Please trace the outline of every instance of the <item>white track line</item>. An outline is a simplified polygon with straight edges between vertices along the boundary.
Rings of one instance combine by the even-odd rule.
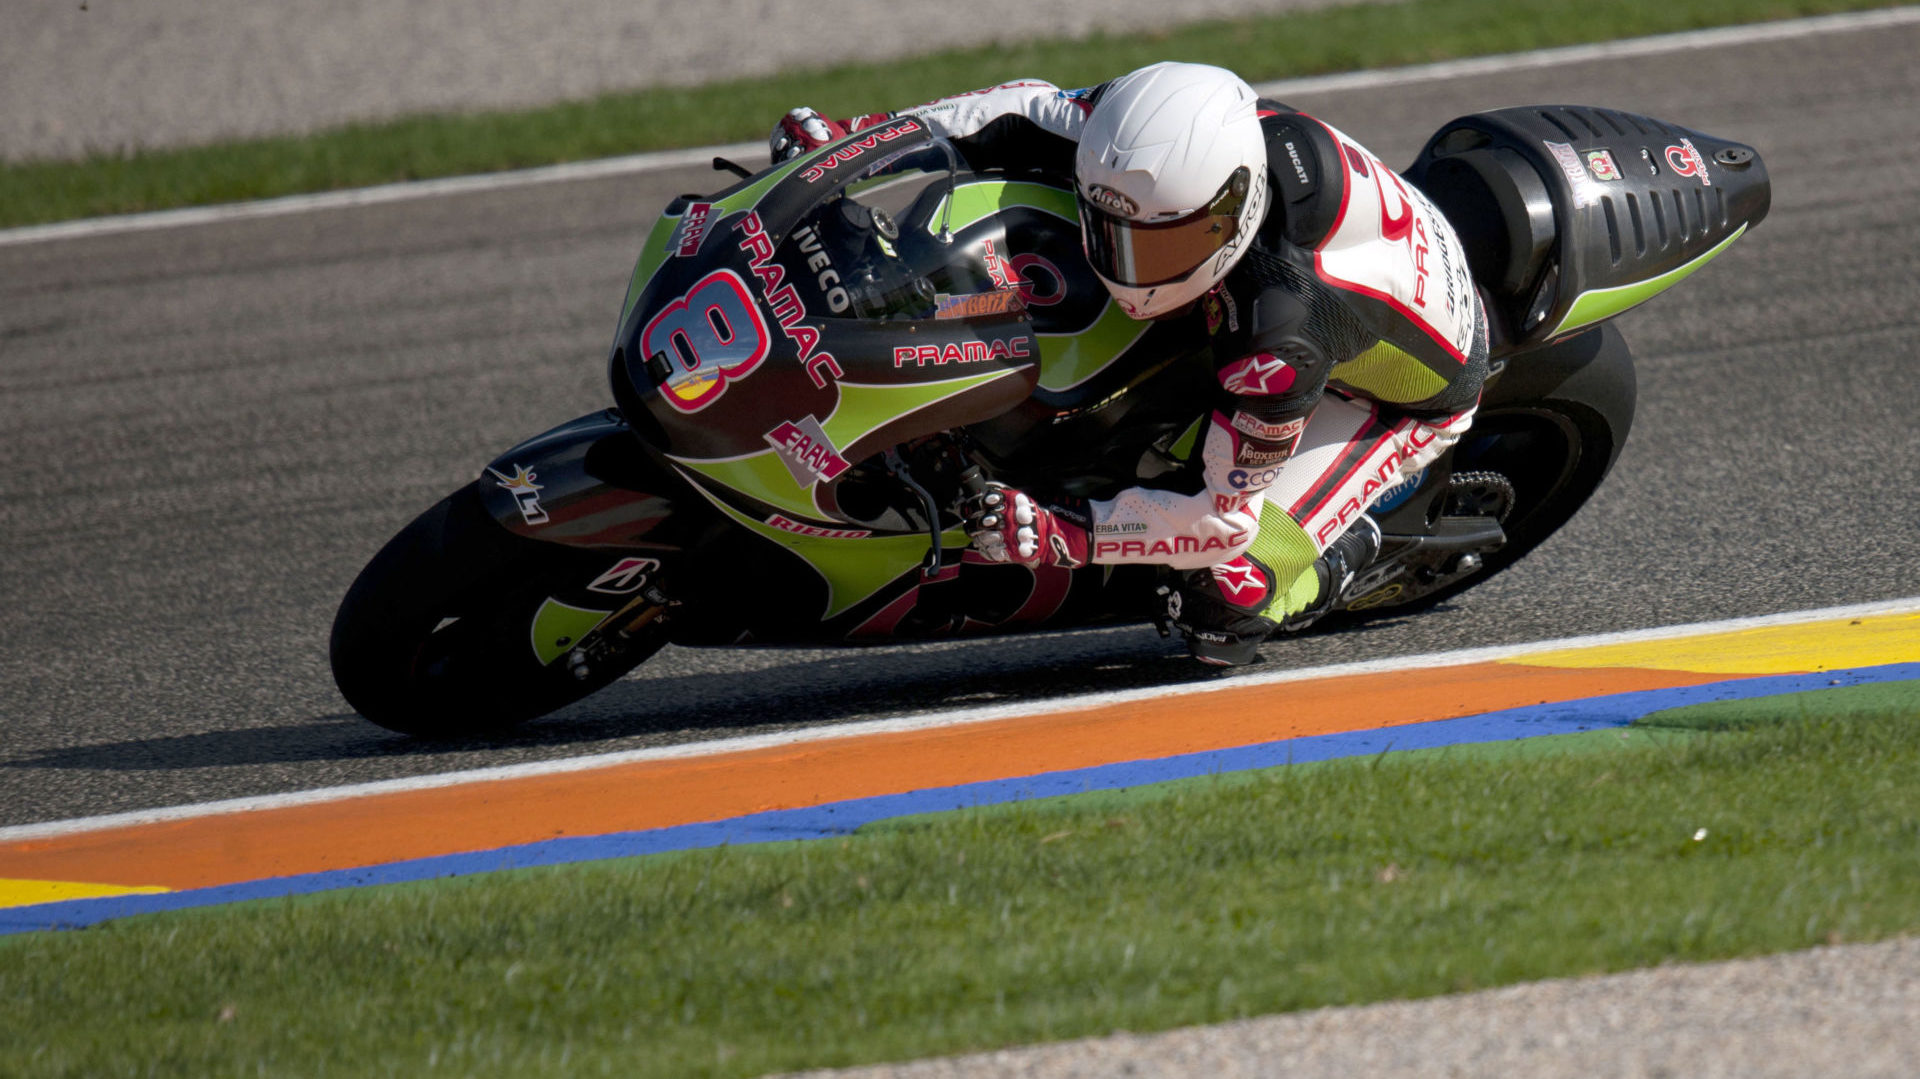
[[[1749,45],[1823,34],[1887,28],[1920,23],[1920,5],[1707,29],[1608,42],[1440,62],[1402,68],[1370,70],[1281,81],[1255,86],[1256,90],[1268,97],[1282,97],[1286,94],[1374,88],[1542,68],[1609,59],[1644,57],[1697,49]]]
[[[261,218],[527,186],[634,174],[704,164],[716,156],[754,159],[765,150],[764,142],[755,142],[642,154],[513,171],[412,182],[230,204],[105,217],[0,230],[0,247]],[[1608,59],[1650,56],[1706,48],[1744,45],[1824,34],[1895,27],[1920,22],[1920,5],[1644,37],[1609,43],[1558,48],[1407,67],[1261,83],[1255,88],[1263,95],[1283,100],[1288,95],[1395,86]]]
[[[0,247],[58,240],[194,226],[446,196],[497,191],[526,186],[626,175],[704,164],[714,156],[741,156],[766,153],[765,141],[618,157],[495,173],[399,183],[246,202],[96,218],[0,230]]]
[[[640,762],[703,756],[877,734],[967,725],[998,719],[1089,710],[1116,704],[1174,696],[1193,697],[1222,691],[1336,677],[1441,668],[1512,659],[1536,653],[1685,638],[1849,618],[1920,613],[1920,596],[1890,601],[1693,624],[1237,676],[1206,683],[1185,683],[941,712],[883,720],[860,721],[758,735],[366,783],[281,794],[217,801],[70,820],[0,827],[0,843],[38,839],[113,828],[306,805],[380,795],[607,768]]]

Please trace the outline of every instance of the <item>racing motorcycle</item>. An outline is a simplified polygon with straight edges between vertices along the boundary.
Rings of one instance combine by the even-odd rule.
[[[551,712],[616,680],[668,643],[697,646],[865,644],[1151,621],[1164,613],[1163,570],[1145,566],[1026,567],[986,562],[971,551],[955,505],[989,477],[1027,490],[1099,498],[1138,484],[1200,490],[1198,442],[1217,390],[1203,327],[1132,320],[1113,303],[1082,255],[1070,177],[971,170],[958,148],[904,117],[756,173],[717,158],[739,181],[712,195],[674,199],[648,233],[624,300],[609,364],[613,404],[518,444],[400,531],[366,566],[345,596],[331,631],[331,666],[343,696],[371,722],[428,737],[484,733]],[[1691,275],[1765,217],[1771,199],[1766,170],[1753,148],[1615,109],[1556,106],[1510,108],[1463,116],[1437,131],[1405,174],[1453,223],[1492,321],[1492,373],[1469,435],[1418,475],[1384,470],[1369,508],[1385,537],[1380,557],[1344,589],[1315,631],[1435,605],[1512,564],[1564,524],[1594,492],[1621,451],[1635,411],[1634,361],[1609,319]]]

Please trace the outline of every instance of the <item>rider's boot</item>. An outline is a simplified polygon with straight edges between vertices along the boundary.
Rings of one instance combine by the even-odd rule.
[[[1313,566],[1320,579],[1320,588],[1314,599],[1307,607],[1283,620],[1279,627],[1282,632],[1295,632],[1306,629],[1329,612],[1336,601],[1343,597],[1358,575],[1369,567],[1379,556],[1382,545],[1382,535],[1377,523],[1370,514],[1359,514],[1354,524],[1329,545]]]
[[[1244,555],[1211,568],[1179,574],[1178,586],[1167,589],[1167,618],[1183,632],[1193,658],[1212,666],[1239,666],[1256,660],[1258,646],[1276,630],[1290,632],[1303,630],[1328,613],[1360,574],[1378,558],[1382,544],[1381,530],[1370,515],[1362,514],[1313,564],[1320,585],[1314,600],[1304,609],[1278,622],[1261,614],[1274,597],[1274,573],[1260,560]]]
[[[1164,589],[1167,619],[1182,631],[1194,660],[1213,666],[1240,666],[1255,661],[1258,647],[1278,625],[1260,613],[1273,595],[1273,574],[1267,566],[1250,556],[1244,555],[1204,570],[1187,571],[1176,575],[1176,584]]]

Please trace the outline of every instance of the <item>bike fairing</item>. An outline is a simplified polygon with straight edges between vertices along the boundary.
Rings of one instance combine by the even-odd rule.
[[[807,370],[807,385],[767,383],[719,402],[728,415],[691,424],[675,422],[683,406],[662,396],[675,415],[650,411],[673,426],[668,458],[690,475],[694,489],[734,522],[799,554],[820,572],[828,591],[820,618],[863,617],[855,608],[896,582],[925,549],[926,531],[904,536],[848,526],[832,484],[852,461],[867,458],[897,439],[903,423],[936,430],[1003,411],[1030,391],[1038,354],[1022,304],[1003,304],[964,320],[944,318],[928,296],[926,318],[906,325],[930,340],[926,345],[878,347],[888,325],[805,315],[780,267],[824,269],[806,224],[794,225],[791,208],[779,208],[779,187],[755,184],[756,199],[724,198],[737,212],[707,231],[708,257],[724,251],[741,274],[755,277],[774,320],[743,317],[737,327],[725,303],[704,305],[718,322],[691,336],[733,347],[770,332],[767,322],[781,323],[789,342],[778,354],[793,357],[858,357]],[[712,276],[711,270],[685,294],[656,260],[640,289],[652,298],[626,305],[635,318],[681,320],[683,302]],[[683,353],[663,368],[662,390],[706,366],[685,338],[674,343]],[[1013,613],[1023,618],[1044,618],[1054,609],[1026,603]],[[819,407],[794,416],[809,391],[825,391]],[[757,449],[738,436],[762,423],[768,427]],[[784,227],[800,240],[781,239],[778,258],[767,257]],[[966,543],[964,534],[943,537],[950,550]],[[637,329],[638,340],[646,342],[651,321]],[[865,174],[846,174],[836,182],[855,183]],[[978,404],[968,404],[967,393],[982,389]],[[628,412],[649,411],[629,401]],[[808,169],[791,178],[805,183]],[[759,412],[763,421],[741,420]]]

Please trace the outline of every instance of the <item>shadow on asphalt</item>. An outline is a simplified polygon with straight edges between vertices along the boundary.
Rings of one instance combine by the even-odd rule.
[[[629,677],[566,709],[498,735],[426,740],[385,731],[351,713],[324,714],[269,727],[145,738],[39,750],[0,764],[4,768],[131,772],[400,758],[422,760],[449,758],[441,767],[484,767],[502,749],[523,760],[574,755],[539,750],[589,747],[604,751],[804,728],[817,724],[989,706],[1001,707],[1077,695],[1181,684],[1197,685],[1316,662],[1300,652],[1325,653],[1320,635],[1268,644],[1258,664],[1227,673],[1195,664],[1177,639],[1163,640],[1141,626],[1114,629],[843,651],[827,654],[789,650],[665,650]],[[1347,628],[1340,636],[1348,638],[1393,624],[1380,621]]]
[[[1174,642],[1161,642],[1149,632],[1141,639],[1097,635],[1075,647],[1034,649],[1033,640],[953,643],[932,650],[894,648],[852,651],[821,660],[817,651],[782,663],[783,652],[758,652],[761,669],[676,671],[678,666],[709,666],[743,654],[672,649],[651,660],[639,672],[566,709],[496,736],[423,740],[386,731],[351,713],[325,714],[261,728],[142,738],[32,751],[0,765],[12,769],[59,769],[152,772],[191,768],[389,758],[427,758],[569,746],[632,748],[934,710],[1012,704],[1069,695],[1209,679]]]

